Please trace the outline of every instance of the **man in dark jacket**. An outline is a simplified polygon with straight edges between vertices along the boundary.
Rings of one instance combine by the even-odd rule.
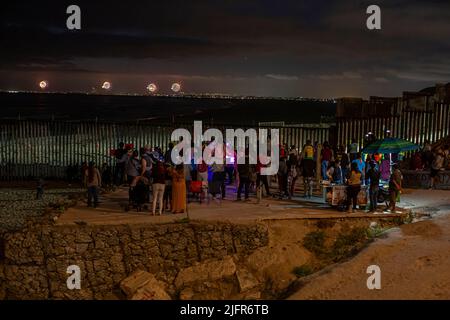
[[[250,164],[249,163],[249,158],[247,155],[245,158],[245,164],[238,164],[237,168],[238,172],[239,179],[239,183],[237,195],[237,200],[240,201],[241,199],[242,188],[244,188],[245,200],[249,200],[249,193],[250,177],[251,171],[252,169]]]
[[[367,173],[367,177],[370,181],[369,193],[370,203],[370,212],[372,212],[376,211],[377,207],[377,201],[379,189],[379,185],[380,177],[381,176],[380,172],[376,167],[376,162],[372,160],[370,163],[370,168]]]

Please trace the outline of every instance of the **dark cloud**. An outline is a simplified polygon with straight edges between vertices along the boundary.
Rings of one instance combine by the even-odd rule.
[[[371,95],[398,95],[403,90],[413,90],[450,79],[450,5],[450,1],[390,0],[376,1],[382,11],[382,30],[370,31],[365,28],[367,6],[373,1],[303,1],[285,0],[281,1],[261,0],[223,1],[214,0],[188,1],[139,1],[135,2],[77,1],[82,10],[82,30],[74,32],[66,29],[66,7],[73,3],[68,1],[10,2],[3,5],[1,22],[2,48],[0,63],[0,71],[11,76],[1,78],[0,87],[30,89],[24,85],[24,78],[52,77],[60,90],[72,80],[71,88],[84,91],[101,78],[106,77],[122,82],[117,87],[139,93],[146,78],[162,82],[177,79],[185,83],[185,88],[197,92],[216,91],[241,94],[312,96]]]

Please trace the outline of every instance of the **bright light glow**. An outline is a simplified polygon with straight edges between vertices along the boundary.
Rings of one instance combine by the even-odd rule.
[[[181,89],[181,85],[178,83],[173,83],[171,87],[171,90],[176,93],[180,91]]]
[[[39,86],[41,89],[46,89],[48,86],[48,81],[44,80],[42,81],[40,81]]]
[[[156,92],[157,91],[157,87],[156,84],[152,83],[151,83],[147,86],[147,90],[152,93]]]
[[[111,83],[107,81],[105,81],[102,86],[103,89],[108,90],[111,88]]]

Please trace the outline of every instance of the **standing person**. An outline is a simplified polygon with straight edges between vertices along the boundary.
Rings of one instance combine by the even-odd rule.
[[[125,169],[128,158],[128,155],[123,142],[120,142],[115,152],[116,163],[115,172],[115,185],[119,186],[123,184],[125,175]]]
[[[435,189],[437,184],[439,181],[439,172],[442,168],[443,170],[444,162],[444,154],[440,148],[435,152],[431,165],[430,172],[430,180],[431,184],[430,185],[430,189],[434,188]]]
[[[201,163],[197,165],[197,179],[198,181],[207,182],[208,180],[208,166],[205,162],[203,159]]]
[[[424,146],[422,150],[424,167],[427,169],[430,168],[433,160],[433,156],[432,147],[429,141],[427,139],[424,144]]]
[[[166,163],[165,164],[165,187],[163,199],[164,207],[163,211],[171,211],[172,209],[172,178],[170,174],[171,168],[172,168],[170,164]]]
[[[152,215],[156,215],[156,209],[157,203],[159,208],[158,214],[161,215],[164,207],[164,196],[166,176],[166,170],[163,161],[158,161],[152,173],[152,178],[153,182],[152,186],[153,192]]]
[[[303,147],[301,164],[302,168],[302,173],[304,185],[304,197],[312,198],[313,190],[312,181],[314,177],[315,173],[314,149],[311,144],[311,140],[307,140],[305,146]]]
[[[141,172],[140,171],[141,167],[141,163],[139,159],[139,155],[137,151],[138,150],[134,150],[129,157],[125,168],[127,176],[127,180],[129,187],[129,201],[130,205],[134,203],[136,199],[136,197],[135,188],[140,177]]]
[[[294,194],[295,186],[296,181],[298,176],[297,165],[295,164],[290,164],[286,167],[288,167],[287,182],[287,191],[289,199],[291,199]]]
[[[193,169],[193,165],[190,163],[185,163],[184,166],[184,170],[186,187],[187,193],[188,191],[190,186],[192,181],[193,181],[192,175]]]
[[[364,181],[363,179],[364,185],[367,185],[369,183],[369,179],[367,175],[367,171],[368,172],[370,168],[370,164],[373,160],[373,156],[369,154],[368,153],[365,160],[364,169]]]
[[[191,168],[191,180],[194,181],[198,181],[198,175],[197,166],[194,156],[194,151],[192,148],[192,153],[190,166]]]
[[[141,162],[139,159],[139,155],[137,151],[138,150],[134,150],[128,160],[126,165],[127,181],[130,186],[135,186],[137,182],[137,178],[141,175]]]
[[[263,184],[264,187],[266,192],[266,196],[270,196],[270,192],[267,175],[262,175],[261,172],[261,168],[265,167],[267,165],[262,165],[259,157],[258,156],[258,161],[256,167],[257,180],[256,181],[257,193]]]
[[[170,163],[168,164],[174,165],[173,161],[172,160],[171,154],[174,147],[174,145],[171,141],[168,146],[168,150],[166,151],[164,155],[164,159],[165,163]]]
[[[358,144],[355,138],[353,138],[351,144],[349,144],[348,148],[348,152],[350,156],[350,161],[357,159],[358,151]]]
[[[288,164],[288,184],[289,188],[288,189],[290,198],[294,195],[295,185],[296,182],[299,175],[298,165],[299,161],[298,153],[295,145],[292,145],[290,149],[289,156],[287,164]]]
[[[347,198],[348,212],[350,213],[354,213],[356,209],[357,203],[357,197],[361,189],[361,173],[358,168],[357,164],[353,161],[351,165],[351,170],[348,177]]]
[[[102,164],[101,172],[102,180],[102,186],[106,188],[110,188],[112,184],[112,171],[110,166],[106,163],[106,162]]]
[[[231,163],[227,163],[225,167],[225,171],[227,176],[228,176],[228,180],[227,184],[230,185],[233,183],[234,179],[234,175],[235,169],[234,171],[235,165],[235,161],[236,157],[234,156],[235,157],[231,157],[230,162],[233,162]]]
[[[285,142],[280,145],[280,158],[287,158],[287,145]]]
[[[101,180],[101,175],[94,162],[90,162],[88,167],[85,172],[85,174],[87,182],[88,201],[87,202],[88,207],[94,206],[92,207],[96,208],[97,207],[99,202],[98,199],[98,189],[101,185],[102,181]],[[92,201],[93,199],[93,203],[92,205]]]
[[[176,214],[177,213],[184,213],[186,210],[186,185],[185,181],[184,168],[183,164],[180,164],[175,167],[175,169],[171,169],[170,173],[172,177],[172,213]]]
[[[365,162],[363,161],[361,153],[358,152],[355,159],[352,161],[352,165],[354,163],[357,165],[358,169],[361,174],[361,182],[363,182],[364,184],[365,178]]]
[[[347,176],[350,169],[350,158],[348,154],[346,153],[345,152],[345,148],[342,144],[339,149],[340,159],[340,164],[342,169],[343,181],[344,182],[346,181],[344,181]]]
[[[380,171],[376,169],[376,163],[373,159],[369,164],[370,168],[367,173],[367,179],[369,179],[369,193],[370,203],[369,212],[375,212],[377,209],[378,198],[379,186],[381,175]]]
[[[327,140],[323,143],[323,147],[321,151],[321,167],[322,179],[324,180],[328,180],[327,171],[329,164],[333,157],[333,152]]]
[[[384,154],[382,159],[381,162],[379,169],[381,173],[381,179],[385,181],[387,181],[390,179],[391,171],[391,161],[390,154]]]
[[[224,165],[222,164],[218,164],[215,162],[211,165],[212,177],[211,183],[209,186],[209,191],[213,197],[215,200],[218,193],[221,195],[221,199],[225,199],[225,176]]]
[[[83,162],[81,166],[81,179],[82,185],[85,189],[87,186],[87,182],[86,173],[85,175],[87,168],[88,170],[88,166],[87,162]]]
[[[208,166],[204,161],[202,158],[201,163],[200,162],[197,166],[197,181],[201,181],[202,183],[202,193],[200,196],[205,198],[207,197],[208,183]]]
[[[343,171],[342,169],[340,160],[336,160],[334,163],[334,168],[332,176],[332,179],[335,184],[343,184],[344,182],[344,178]]]
[[[398,164],[394,164],[393,167],[393,171],[391,175],[389,183],[389,187],[390,199],[389,208],[391,212],[395,213],[396,207],[396,202],[401,192],[402,188],[402,175],[400,170]]]
[[[244,187],[245,201],[249,200],[249,196],[250,176],[250,169],[249,158],[247,154],[246,153],[245,159],[245,163],[243,164],[238,164],[237,167],[237,171],[239,179],[238,191],[237,192],[237,200],[239,201],[241,200],[241,196],[242,190]]]
[[[288,197],[288,169],[286,161],[286,158],[282,157],[279,162],[279,167],[277,175],[278,175],[279,193],[280,191],[280,199],[284,197],[283,196],[287,195]]]
[[[150,153],[150,150],[145,148],[141,148],[140,150],[141,160],[141,166],[140,164],[141,170],[141,176],[147,178],[150,182],[152,177],[151,173],[152,167],[155,163],[156,163]]]
[[[44,187],[45,183],[43,179],[41,177],[39,180],[38,178],[36,189],[36,200],[41,200],[43,197],[44,191]]]

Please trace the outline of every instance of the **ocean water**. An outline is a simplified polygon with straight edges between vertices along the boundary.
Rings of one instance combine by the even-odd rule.
[[[45,93],[0,93],[0,119],[27,119],[76,121],[77,120],[94,120],[112,122],[130,122],[143,121],[157,123],[191,122],[195,120],[202,120],[209,123],[254,125],[260,122],[278,122],[282,121],[288,124],[311,123],[318,123],[326,119],[331,119],[335,116],[336,104],[330,101],[312,101],[279,99],[201,98],[187,97],[153,96],[101,95],[75,94]]]

